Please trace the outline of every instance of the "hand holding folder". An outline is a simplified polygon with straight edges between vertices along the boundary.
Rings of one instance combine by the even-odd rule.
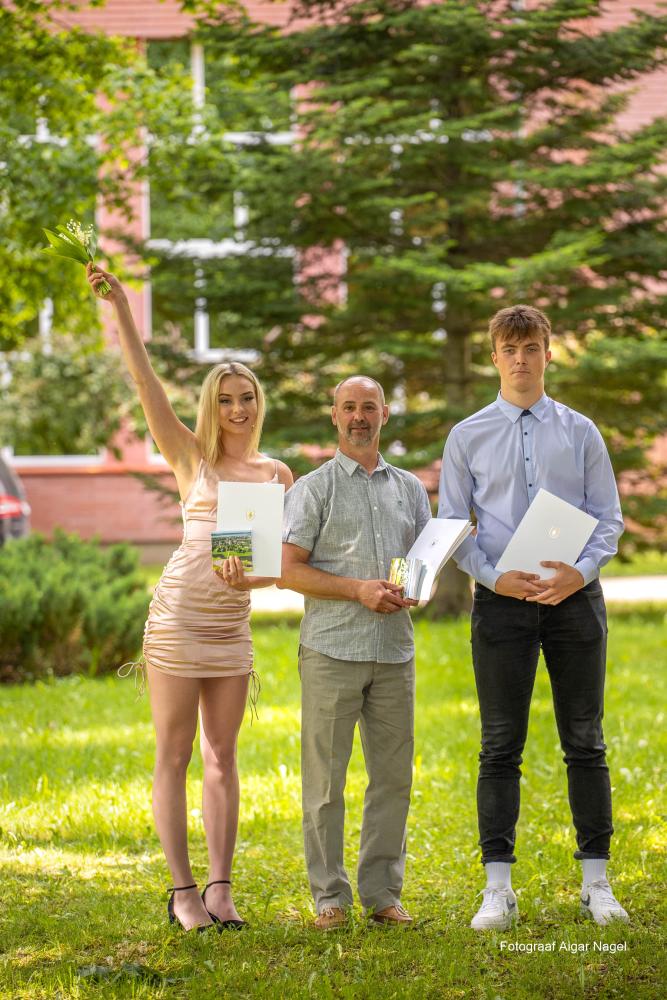
[[[561,562],[574,566],[582,551],[599,522],[592,516],[541,488],[525,514],[496,565],[496,569],[503,572],[517,570],[536,574],[543,580],[549,579],[557,571],[553,568],[546,568],[541,565],[542,561]]]
[[[282,536],[282,521],[284,501],[284,485],[276,483],[222,482],[218,486],[217,532],[212,535],[214,543],[216,535],[234,533],[237,537],[250,535],[250,543],[252,572],[254,576],[279,578],[281,574]]]

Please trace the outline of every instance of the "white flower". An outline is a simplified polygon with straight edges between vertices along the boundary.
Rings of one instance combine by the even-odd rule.
[[[93,226],[91,225],[84,229],[78,221],[71,219],[66,226],[67,229],[72,235],[76,239],[86,248],[89,248],[93,238]]]

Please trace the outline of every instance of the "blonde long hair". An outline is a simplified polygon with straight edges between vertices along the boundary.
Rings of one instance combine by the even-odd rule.
[[[220,385],[223,378],[230,375],[240,376],[249,380],[254,388],[257,401],[257,417],[252,430],[249,449],[251,453],[258,451],[265,414],[265,397],[262,387],[253,372],[241,363],[235,362],[224,362],[213,367],[205,377],[200,394],[195,432],[203,457],[209,465],[215,466],[222,454],[223,450],[219,420],[219,401]]]

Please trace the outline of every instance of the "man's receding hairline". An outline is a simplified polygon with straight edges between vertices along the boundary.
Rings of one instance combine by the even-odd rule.
[[[376,380],[369,376],[361,375],[355,375],[344,378],[334,387],[333,402],[336,406],[339,392],[345,384],[352,382],[364,382],[369,383],[374,386],[378,393],[382,405],[385,406],[385,401],[384,390],[381,384]]]

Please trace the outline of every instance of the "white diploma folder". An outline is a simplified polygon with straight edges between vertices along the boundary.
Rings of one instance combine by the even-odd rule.
[[[281,573],[282,538],[282,525],[285,489],[283,484],[273,483],[221,482],[218,487],[217,529],[227,531],[250,530],[252,534],[253,576],[280,577]]]
[[[430,599],[437,576],[447,561],[472,530],[471,522],[466,520],[439,518],[432,518],[426,525],[406,555],[406,559],[421,559],[427,568],[422,579],[419,594],[419,602],[421,606]]]
[[[560,561],[573,566],[599,522],[592,516],[545,490],[540,488],[495,567],[502,572],[516,570],[537,574],[545,580],[554,575],[556,570],[540,566],[542,560],[551,561]]]

